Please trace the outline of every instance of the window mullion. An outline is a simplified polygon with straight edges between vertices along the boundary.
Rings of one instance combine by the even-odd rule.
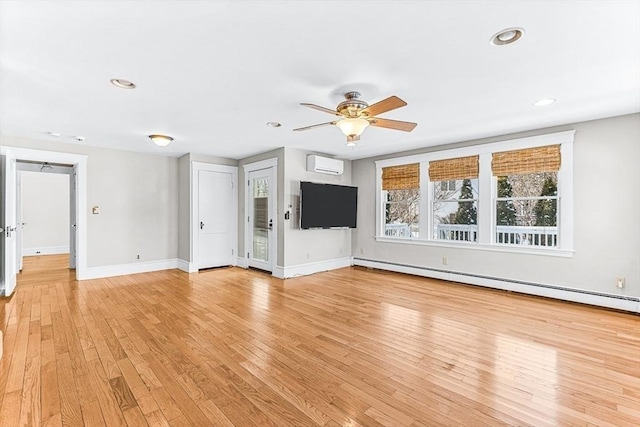
[[[491,162],[492,158],[491,153],[479,154],[478,199],[478,243],[483,244],[492,244],[495,240],[495,201],[495,186],[491,170]]]
[[[419,233],[420,239],[430,240],[432,239],[431,216],[432,216],[431,203],[432,192],[428,174],[429,162],[420,162],[420,185],[419,208]]]

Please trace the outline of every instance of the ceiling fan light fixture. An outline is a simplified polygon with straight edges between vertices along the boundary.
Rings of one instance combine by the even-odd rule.
[[[153,135],[149,135],[149,137],[157,146],[164,147],[170,144],[173,140],[173,138],[169,136],[157,134],[151,134]]]
[[[336,126],[338,126],[345,136],[350,136],[354,135],[357,136],[361,135],[364,131],[370,124],[366,119],[360,118],[345,118],[337,121]]]

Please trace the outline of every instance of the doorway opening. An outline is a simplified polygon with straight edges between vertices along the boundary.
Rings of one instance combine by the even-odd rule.
[[[16,237],[17,241],[17,257],[18,271],[24,271],[24,257],[37,256],[64,255],[68,262],[68,268],[74,271],[76,263],[76,255],[74,245],[70,244],[75,241],[75,214],[76,210],[75,183],[75,170],[73,165],[44,162],[17,160],[17,191],[16,195],[17,217]],[[33,266],[33,261],[26,265]]]
[[[86,279],[87,269],[87,222],[86,199],[87,167],[87,156],[67,153],[46,151],[4,146],[0,148],[1,160],[1,177],[2,197],[4,205],[0,213],[0,226],[3,230],[0,241],[0,293],[5,296],[10,296],[15,289],[17,274],[19,270],[17,236],[20,234],[18,230],[18,162],[23,163],[35,162],[41,167],[46,163],[63,167],[72,167],[73,171],[70,175],[69,183],[70,211],[69,268],[76,268],[76,280]]]

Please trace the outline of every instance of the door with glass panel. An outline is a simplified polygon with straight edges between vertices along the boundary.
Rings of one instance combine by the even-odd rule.
[[[273,244],[275,223],[275,205],[276,195],[273,189],[273,167],[249,172],[248,177],[248,202],[247,217],[248,225],[247,252],[248,266],[272,272],[274,263]]]

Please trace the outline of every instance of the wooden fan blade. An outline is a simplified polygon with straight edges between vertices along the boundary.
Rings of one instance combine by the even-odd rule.
[[[320,124],[313,125],[300,128],[293,129],[293,131],[301,131],[308,130],[314,128],[330,125],[334,125],[337,123],[334,121],[330,122],[328,122]]]
[[[308,103],[301,103],[301,105],[314,109],[338,116],[343,116],[335,110]]]
[[[399,108],[407,105],[407,103],[401,99],[396,96],[392,96],[367,107],[361,111],[361,114],[365,114],[369,117],[373,117],[379,114]]]
[[[396,130],[400,130],[410,132],[418,125],[416,123],[378,118],[370,118],[368,120],[372,127],[373,126],[387,128]]]

